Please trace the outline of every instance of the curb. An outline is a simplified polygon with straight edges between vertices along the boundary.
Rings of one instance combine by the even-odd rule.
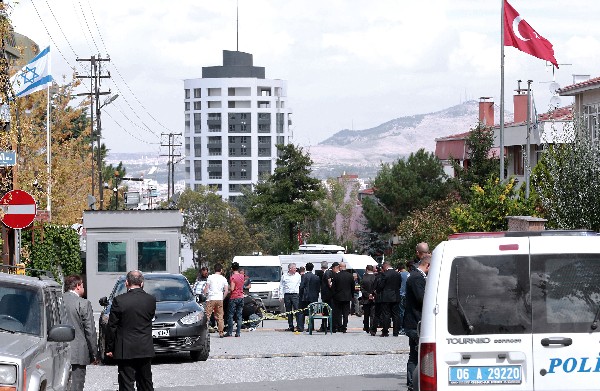
[[[208,359],[221,359],[225,360],[238,359],[267,358],[279,358],[300,357],[313,356],[317,357],[338,356],[376,356],[385,355],[408,354],[410,350],[404,349],[400,350],[378,351],[366,351],[344,352],[308,352],[286,353],[268,353],[258,354],[236,355],[210,355]]]

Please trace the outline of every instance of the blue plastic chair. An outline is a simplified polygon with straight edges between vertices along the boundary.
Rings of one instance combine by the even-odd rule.
[[[309,335],[311,335],[314,328],[314,319],[327,319],[327,327],[325,330],[325,334],[327,334],[327,328],[329,328],[329,332],[332,333],[332,312],[331,308],[327,303],[319,302],[314,302],[309,304],[308,309]]]

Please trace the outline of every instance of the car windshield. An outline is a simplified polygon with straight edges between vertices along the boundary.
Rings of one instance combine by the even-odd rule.
[[[5,331],[23,333],[41,336],[41,305],[42,301],[39,294],[39,290],[18,284],[8,284],[4,283],[0,288],[0,331]]]
[[[251,280],[253,282],[278,282],[281,277],[281,268],[278,266],[243,266],[244,270]]]
[[[158,302],[165,301],[189,301],[194,299],[194,297],[188,282],[184,278],[160,277],[153,276],[152,278],[145,278],[144,285],[144,291],[154,296]],[[119,280],[118,284],[113,295],[116,296],[126,292],[124,280]]]

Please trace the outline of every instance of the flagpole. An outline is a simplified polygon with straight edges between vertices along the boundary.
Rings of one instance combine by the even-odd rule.
[[[531,124],[531,109],[532,111],[531,102],[531,86],[532,80],[528,80],[527,93],[527,119],[526,123],[527,129],[526,144],[527,162],[525,174],[526,187],[525,190],[525,197],[529,199],[530,189],[530,167],[531,163],[530,154],[531,144],[530,140]]]
[[[502,4],[501,9],[501,80],[500,103],[500,122],[499,137],[500,159],[500,180],[504,181],[504,25],[505,13],[504,6],[505,0],[501,0]]]
[[[48,83],[47,88],[47,118],[46,125],[47,135],[46,139],[47,161],[47,177],[48,175],[47,184],[47,208],[49,217],[51,217],[51,144],[50,121],[50,86]]]

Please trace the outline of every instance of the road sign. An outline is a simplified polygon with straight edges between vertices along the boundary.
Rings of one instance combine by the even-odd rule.
[[[14,166],[16,161],[16,152],[12,151],[0,151],[0,166]]]
[[[24,228],[30,225],[33,221],[36,215],[36,204],[34,198],[28,193],[22,190],[12,190],[5,194],[0,200],[0,206],[3,212],[2,221],[8,228],[19,229]]]

